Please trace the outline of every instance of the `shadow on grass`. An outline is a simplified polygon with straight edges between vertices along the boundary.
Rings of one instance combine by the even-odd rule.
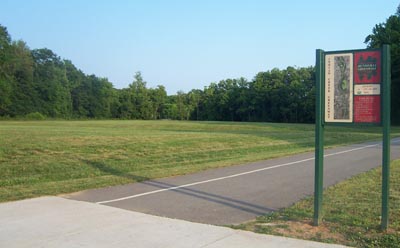
[[[149,178],[131,174],[123,172],[117,169],[111,167],[102,162],[86,160],[83,160],[86,164],[107,174],[115,176],[129,179],[144,185],[152,186],[158,189],[168,189],[171,191],[196,198],[215,203],[256,215],[262,215],[271,212],[276,211],[276,209],[261,206],[244,201],[228,197],[221,195],[211,193],[189,188],[188,187],[176,188],[174,187],[179,187],[179,185],[163,182],[156,180],[149,180]],[[209,213],[208,208],[203,210]]]
[[[108,166],[104,163],[103,162],[86,160],[80,160],[95,169],[99,170],[104,173],[119,177],[122,177],[131,180],[135,182],[141,182],[147,180],[151,179],[150,178],[131,174],[123,172],[115,168]]]

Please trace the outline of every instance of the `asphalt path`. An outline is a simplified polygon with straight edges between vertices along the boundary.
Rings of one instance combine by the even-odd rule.
[[[228,167],[209,170],[193,174],[160,179],[125,185],[85,191],[63,196],[64,198],[90,202],[143,213],[203,223],[220,225],[237,224],[254,219],[257,216],[289,206],[297,201],[313,194],[314,188],[314,153],[306,153],[293,156]],[[381,142],[370,142],[325,150],[324,167],[324,187],[330,186],[358,174],[379,166],[382,160],[382,149]],[[400,159],[400,138],[392,139],[391,154],[391,159]]]

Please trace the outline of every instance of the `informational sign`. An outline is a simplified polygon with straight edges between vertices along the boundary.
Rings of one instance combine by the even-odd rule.
[[[337,52],[329,52],[325,53],[324,62],[325,79],[324,106],[325,106],[324,119],[325,123],[352,123],[359,124],[364,123],[381,124],[381,85],[382,81],[381,62],[381,50],[355,50],[357,51]]]
[[[318,225],[322,222],[324,163],[324,131],[326,124],[355,125],[367,124],[380,125],[382,129],[382,183],[381,226],[384,231],[389,227],[389,209],[390,147],[390,100],[391,94],[390,45],[383,45],[381,49],[365,50],[330,51],[326,52],[320,49],[316,50],[316,96],[315,155],[314,188],[314,225]]]

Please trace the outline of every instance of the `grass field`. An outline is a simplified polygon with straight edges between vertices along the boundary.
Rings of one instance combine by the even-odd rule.
[[[152,178],[165,177],[189,173],[212,168],[288,155],[314,150],[314,125],[294,124],[203,122],[155,121],[0,121],[0,201],[9,201],[44,195],[51,195],[71,192],[87,189],[140,181]],[[329,127],[326,132],[325,141],[326,146],[334,146],[371,140],[381,139],[380,128],[375,127],[361,128]],[[400,128],[393,128],[393,136],[400,136]]]
[[[388,230],[384,232],[380,229],[381,189],[381,167],[354,177],[329,188],[324,193],[323,216],[324,221],[322,225],[318,227],[312,226],[313,208],[313,198],[311,197],[294,204],[293,206],[271,214],[257,218],[257,220],[234,227],[234,228],[243,229],[260,233],[285,236],[346,245],[358,247],[400,247],[400,184],[399,180],[400,176],[400,159],[391,164],[390,216],[390,224]]]

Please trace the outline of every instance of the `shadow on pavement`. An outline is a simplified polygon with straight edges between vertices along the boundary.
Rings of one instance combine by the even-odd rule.
[[[257,215],[262,215],[268,212],[276,211],[276,209],[269,208],[262,206],[257,205],[247,202],[220,195],[210,193],[184,187],[186,188],[171,189],[170,191],[186,195],[207,201],[216,203],[232,208]],[[81,160],[86,164],[105,173],[120,177],[123,177],[145,185],[151,186],[160,189],[166,189],[170,188],[179,187],[178,185],[171,184],[154,180],[149,180],[149,178],[136,175],[132,175],[131,173],[126,173],[114,168],[107,166],[104,162],[85,160]]]

